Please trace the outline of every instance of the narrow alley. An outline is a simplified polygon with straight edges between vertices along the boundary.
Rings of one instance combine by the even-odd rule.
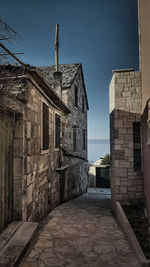
[[[110,204],[110,198],[108,194],[104,196],[92,191],[91,193],[85,194],[58,207],[50,213],[42,224],[41,229],[36,241],[29,250],[26,256],[20,266],[25,267],[40,267],[38,266],[55,267],[59,266],[72,267],[86,266],[93,267],[114,267],[133,266],[137,267],[138,263],[130,246],[120,227],[111,212]]]

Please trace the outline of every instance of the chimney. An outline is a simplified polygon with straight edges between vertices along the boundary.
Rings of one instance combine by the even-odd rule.
[[[53,74],[53,87],[60,98],[62,98],[62,74],[59,70],[58,52],[59,46],[59,24],[56,24],[56,29],[55,44],[55,62],[56,70]]]
[[[54,71],[56,72],[53,72],[53,87],[60,98],[62,98],[62,72],[58,71]]]

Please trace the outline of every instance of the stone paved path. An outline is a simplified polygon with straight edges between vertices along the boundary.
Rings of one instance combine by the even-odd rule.
[[[130,246],[118,224],[110,211],[110,199],[105,199],[98,195],[85,194],[85,195],[61,205],[51,212],[43,223],[42,228],[38,237],[37,241],[29,252],[23,263],[20,265],[23,267],[97,267],[120,267],[131,266],[138,267],[138,264]]]

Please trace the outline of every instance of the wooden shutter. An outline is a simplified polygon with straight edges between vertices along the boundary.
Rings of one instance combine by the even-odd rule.
[[[55,148],[59,148],[60,146],[60,116],[56,114],[55,117]]]
[[[48,106],[44,103],[43,104],[43,148],[44,150],[49,148],[49,110]]]

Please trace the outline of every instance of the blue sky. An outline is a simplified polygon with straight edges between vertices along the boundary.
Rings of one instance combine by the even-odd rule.
[[[83,68],[89,103],[90,108],[88,116],[88,121],[89,139],[104,139],[109,138],[109,85],[112,75],[112,70],[121,68],[131,68],[138,69],[138,27],[137,4],[137,0],[43,0],[0,0],[0,17],[20,34],[24,41],[18,40],[17,44],[10,47],[12,51],[22,52],[26,53],[20,57],[24,62],[33,65],[50,65],[54,64],[54,50],[55,28],[56,23],[60,25],[60,44],[59,55],[61,64],[81,62],[83,64]]]

